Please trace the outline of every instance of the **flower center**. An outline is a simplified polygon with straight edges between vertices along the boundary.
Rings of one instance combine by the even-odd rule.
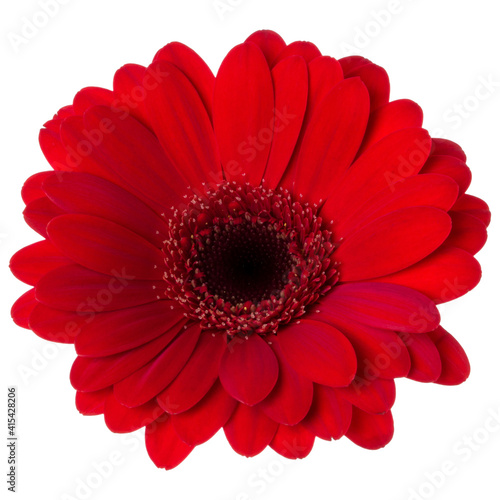
[[[176,212],[169,224],[169,236],[164,247],[166,270],[164,277],[167,283],[167,296],[176,300],[186,309],[186,315],[201,322],[203,328],[221,330],[229,336],[257,333],[262,335],[275,332],[280,324],[302,315],[308,306],[329,290],[338,281],[338,274],[330,258],[334,248],[331,233],[323,229],[314,207],[294,201],[286,190],[275,191],[260,187],[225,182],[204,195],[193,197],[185,210]]]
[[[260,302],[268,299],[273,295],[278,295],[287,282],[287,278],[293,263],[292,256],[289,251],[289,242],[283,233],[277,231],[271,226],[259,221],[253,223],[245,220],[236,224],[232,220],[221,225],[214,225],[211,235],[198,243],[196,266],[204,275],[204,280],[209,294],[235,304],[242,304],[249,302],[256,305]]]

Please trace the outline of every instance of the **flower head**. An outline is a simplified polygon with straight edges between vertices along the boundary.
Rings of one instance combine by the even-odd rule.
[[[12,273],[33,287],[16,302],[11,313],[16,323],[51,341],[75,344],[77,355],[70,374],[79,411],[87,415],[103,414],[107,425],[113,432],[130,432],[145,426],[147,451],[158,467],[173,468],[222,428],[234,451],[246,456],[256,455],[268,446],[287,458],[305,458],[317,437],[328,440],[345,436],[362,447],[374,449],[387,445],[393,434],[391,408],[395,399],[395,377],[451,385],[463,383],[471,369],[462,347],[441,325],[437,304],[458,298],[476,286],[482,273],[473,255],[484,245],[490,216],[486,203],[466,193],[471,178],[462,149],[446,139],[432,139],[422,127],[422,110],[411,100],[389,101],[389,80],[384,69],[358,56],[338,60],[325,56],[310,42],[286,43],[274,32],[260,30],[229,52],[215,77],[197,53],[177,42],[160,49],[150,67],[128,64],[116,72],[112,90],[90,87],[77,92],[73,104],[61,109],[40,131],[40,145],[53,170],[30,176],[23,189],[26,222],[45,239],[19,251],[11,260]]]

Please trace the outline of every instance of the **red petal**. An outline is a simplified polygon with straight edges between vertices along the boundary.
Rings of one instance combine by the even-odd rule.
[[[282,50],[274,61],[273,66],[277,64],[282,60],[286,58],[294,55],[298,55],[305,59],[307,63],[319,56],[321,56],[321,53],[317,47],[313,43],[304,41],[296,41],[288,45]]]
[[[172,469],[179,465],[192,451],[195,448],[185,443],[179,438],[174,429],[171,418],[167,418],[165,414],[158,420],[149,424],[146,429],[146,448],[151,459],[158,468]]]
[[[340,439],[346,432],[350,425],[352,410],[352,405],[343,398],[339,396],[336,389],[316,384],[315,383],[313,402],[309,413],[302,423],[314,434],[321,438],[326,440],[335,439]]]
[[[403,285],[416,290],[424,294],[436,303],[444,303],[458,298],[474,288],[479,282],[481,278],[481,267],[474,257],[464,250],[457,248],[444,247],[438,249],[426,258],[414,265],[396,273],[373,280],[374,281]]]
[[[85,113],[85,123],[83,117],[71,117],[63,121],[61,128],[61,137],[67,150],[67,162],[72,170],[89,173],[106,179],[121,186],[142,200],[160,214],[173,205],[178,206],[182,201],[182,196],[185,191],[185,184],[170,166],[156,137],[144,126],[126,113],[124,115],[105,107],[93,107]],[[143,175],[144,169],[148,169],[148,176]]]
[[[252,407],[239,403],[231,417],[224,427],[224,432],[229,443],[234,450],[239,454],[248,457],[254,456],[262,452],[271,441],[277,430],[278,424],[268,417],[257,407]]]
[[[49,131],[53,133],[57,136],[59,135],[60,127],[61,124],[63,120],[62,118],[56,118],[56,116],[54,116],[54,118],[44,123],[43,127],[47,129]]]
[[[112,392],[107,397],[104,407],[104,412],[105,422],[107,426],[112,432],[119,433],[126,433],[135,431],[147,425],[156,420],[165,413],[158,405],[154,399],[136,408],[127,408],[119,403]]]
[[[411,368],[407,378],[420,382],[435,382],[440,376],[442,368],[439,352],[430,338],[427,334],[417,334],[407,333],[400,335],[408,349],[411,359]]]
[[[285,186],[289,187],[291,178],[294,183],[294,192],[298,195],[314,192],[316,200],[325,199],[355,158],[363,137],[369,114],[369,101],[366,89],[359,79],[348,79],[337,84],[323,100],[311,118],[304,135],[294,172],[290,172],[290,180],[284,179]]]
[[[344,240],[334,254],[334,258],[339,262],[340,278],[343,282],[365,280],[387,275],[408,267],[426,257],[439,247],[447,238],[451,229],[451,220],[446,212],[432,207],[410,207],[398,210],[381,217],[368,224]]]
[[[101,127],[90,131],[85,128],[83,117],[79,116],[72,116],[63,120],[60,127],[60,137],[53,138],[46,151],[44,149],[42,139],[44,130],[40,134],[40,143],[47,159],[51,164],[55,170],[66,170],[86,172],[102,177],[115,182],[119,177],[107,168],[106,162],[98,155],[96,146],[99,145],[104,137],[104,133]],[[115,129],[112,125],[104,128],[108,136],[110,131]],[[59,168],[53,162],[64,162],[63,168]],[[118,151],[118,156],[122,153]],[[54,154],[55,158],[51,158]]]
[[[130,279],[124,268],[120,273],[117,269],[113,277],[95,272],[80,266],[73,264],[59,267],[45,274],[36,285],[36,295],[38,301],[48,306],[69,311],[77,311],[84,314],[92,315],[92,312],[112,311],[156,301],[160,293],[164,299],[164,282],[159,281],[153,282],[148,280],[144,281]]]
[[[430,338],[438,350],[440,357],[442,366],[441,373],[436,383],[444,385],[457,385],[463,383],[468,377],[470,373],[470,365],[466,354],[464,350],[454,337],[441,327],[427,334]]]
[[[146,205],[134,196],[118,186],[104,179],[84,173],[74,172],[60,172],[45,179],[43,187],[50,200],[66,212],[98,216],[124,226],[159,247],[163,248],[163,241],[168,233],[168,227],[160,217]]]
[[[306,415],[310,408],[313,396],[313,385],[311,381],[296,372],[286,360],[282,352],[278,341],[274,340],[271,345],[279,364],[279,376],[276,385],[269,395],[257,406],[268,416],[275,421],[287,425],[294,425],[300,422]]]
[[[211,70],[199,55],[195,51],[183,44],[178,42],[173,42],[168,44],[157,52],[154,58],[153,62],[160,60],[166,61],[172,63],[184,73],[199,94],[207,111],[210,118],[212,117],[212,104],[215,82],[215,78]]]
[[[370,116],[362,145],[359,152],[363,152],[371,146],[386,136],[401,129],[421,127],[423,122],[423,112],[419,105],[412,101],[407,99],[402,99],[390,102],[382,106],[372,113]]]
[[[371,110],[373,111],[388,103],[389,99],[390,88],[389,79],[387,73],[383,68],[372,63],[364,64],[355,68],[350,68],[344,64],[344,60],[340,59],[339,61],[343,68],[345,78],[359,77],[367,88],[370,95]]]
[[[42,338],[53,342],[66,343],[74,343],[76,337],[81,331],[81,327],[88,318],[75,312],[67,312],[54,309],[39,304],[34,307],[29,318],[29,326],[35,334]]]
[[[181,329],[184,323],[184,310],[171,301],[157,301],[149,304],[106,313],[95,314],[90,311],[80,312],[80,316],[86,315],[86,324],[81,326],[81,330],[75,342],[75,348],[79,356],[108,356],[139,347],[160,336],[168,334],[172,340]]]
[[[64,214],[64,212],[46,197],[38,198],[30,202],[26,207],[23,213],[26,223],[35,231],[45,238],[47,238],[47,226],[50,221],[60,215]]]
[[[385,137],[363,153],[347,171],[344,177],[333,190],[322,209],[321,214],[324,220],[340,220],[378,192],[388,186],[392,186],[408,177],[415,175],[419,172],[428,157],[431,144],[431,139],[427,132],[419,128],[410,128],[397,131]]]
[[[71,158],[60,138],[59,130],[57,132],[47,129],[41,129],[39,135],[39,142],[42,152],[52,168],[57,171],[65,171],[72,170],[75,165],[71,162]],[[75,119],[81,121],[80,117]],[[59,129],[61,128],[62,122],[58,128]]]
[[[357,408],[353,407],[353,411],[351,424],[346,436],[357,445],[367,449],[373,450],[381,448],[387,445],[392,439],[394,432],[394,425],[392,415],[390,411],[381,415],[375,415],[369,414]]]
[[[301,115],[302,128],[297,141],[297,145],[291,158],[286,177],[281,184],[290,188],[292,188],[296,175],[297,163],[304,139],[308,131],[311,118],[321,111],[320,105],[337,84],[343,80],[342,70],[338,61],[330,57],[324,56],[319,56],[311,60],[307,66],[308,78],[304,83],[307,105],[305,111],[305,115]],[[296,55],[283,60],[290,60],[291,57],[305,62],[303,57]],[[297,77],[293,76],[288,80],[296,81]],[[290,86],[290,82],[286,85]]]
[[[60,117],[56,114],[53,118],[44,123],[43,126],[45,128],[49,131],[55,133],[53,134],[58,135],[60,130],[60,126],[64,118]]]
[[[254,405],[263,400],[271,391],[275,385],[278,377],[278,363],[275,355],[265,340],[258,335],[251,335],[247,338],[236,337],[229,343],[221,360],[219,374],[221,382],[227,392],[235,399],[249,405]]]
[[[348,56],[340,59],[339,62],[343,69],[344,73],[347,73],[356,70],[356,69],[365,65],[372,64],[371,61],[361,56]]]
[[[263,176],[268,159],[272,138],[274,98],[271,74],[266,60],[260,49],[253,43],[244,43],[232,49],[221,64],[216,80],[214,99],[214,128],[220,148],[220,154],[226,179],[249,182],[253,185],[259,185]]]
[[[485,224],[479,219],[473,216],[463,212],[457,212],[451,211],[450,214],[452,221],[452,229],[450,234],[446,241],[446,244],[464,249],[471,254],[474,255],[482,249],[487,239],[487,232]]]
[[[344,79],[341,64],[335,59],[328,56],[319,56],[308,63],[309,77],[308,111],[314,110],[330,92],[334,87]]]
[[[226,348],[226,340],[225,336],[219,333],[214,334],[208,331],[201,334],[197,344],[189,360],[171,384],[156,397],[157,401],[162,408],[169,413],[174,414],[184,412],[189,409],[201,400],[213,385],[218,376],[220,362],[222,355]]]
[[[213,183],[220,183],[222,176],[217,144],[208,113],[198,93],[184,73],[171,63],[159,59],[148,68],[145,78],[160,75],[162,80],[147,93],[145,101],[150,122],[170,162],[177,171],[186,181],[189,186],[201,190],[202,184],[208,180]]]
[[[114,94],[117,101],[114,106],[119,109],[124,117],[131,115],[143,124],[149,127],[144,103],[145,97],[147,91],[143,85],[143,79],[146,69],[145,67],[134,64],[126,64],[115,72],[113,83]]]
[[[157,204],[165,209],[173,206],[177,207],[184,202],[183,196],[187,190],[186,183],[171,164],[164,152],[157,138],[145,127],[139,122],[130,116],[124,117],[119,115],[116,110],[102,106],[97,106],[86,112],[84,116],[84,132],[75,131],[77,140],[91,142],[89,159],[95,159],[110,179],[137,196],[154,208]],[[96,145],[92,148],[92,134],[97,135],[93,140]],[[146,170],[149,175],[143,175]]]
[[[357,283],[355,284],[345,284],[337,286],[322,300],[317,309],[333,320],[347,321],[351,320],[378,328],[408,332],[424,332],[434,330],[439,324],[440,318],[438,310],[432,301],[422,294],[405,286],[381,283]]]
[[[432,155],[443,155],[452,156],[466,163],[466,156],[461,147],[457,144],[453,142],[446,139],[433,138],[432,143],[433,141]]]
[[[77,115],[83,115],[86,110],[93,106],[100,105],[111,106],[115,99],[113,92],[107,89],[96,87],[86,87],[78,92],[75,96],[73,102],[73,112]]]
[[[481,199],[471,195],[463,194],[457,201],[451,210],[458,212],[463,212],[473,216],[479,219],[487,226],[488,226],[491,220],[491,214],[488,205]]]
[[[255,32],[244,41],[255,43],[261,50],[265,56],[270,67],[273,62],[286,46],[285,42],[280,35],[273,31],[269,30],[261,30]]]
[[[337,392],[354,406],[368,413],[385,413],[394,405],[396,394],[394,380],[370,379],[356,377],[350,385],[346,388],[337,389]]]
[[[415,206],[431,206],[446,211],[452,207],[458,195],[458,185],[447,176],[435,174],[423,174],[411,177],[402,182],[386,188],[380,191],[349,216],[336,223],[334,227],[334,235],[345,237],[361,227],[378,218],[399,209]]]
[[[99,390],[109,386],[123,379],[138,370],[156,356],[170,343],[171,339],[169,332],[138,348],[125,352],[106,357],[94,358],[84,357],[78,356],[73,364],[70,375],[70,379],[71,383],[75,389],[86,392]]]
[[[139,279],[152,280],[161,280],[164,272],[164,257],[161,251],[143,238],[122,226],[98,217],[78,214],[61,215],[53,219],[47,229],[50,240],[59,250],[79,264],[92,270],[109,275],[114,275],[124,269],[128,276]]]
[[[312,449],[314,443],[315,437],[304,425],[299,424],[294,426],[280,425],[273,439],[270,444],[270,447],[275,451],[286,458],[291,459],[301,459],[306,457]]]
[[[30,202],[39,198],[44,198],[46,195],[42,188],[43,181],[48,177],[54,175],[54,171],[46,171],[37,173],[29,177],[25,182],[23,186],[21,191],[21,195],[23,200],[26,205],[30,203]]]
[[[470,185],[472,177],[469,167],[462,161],[450,156],[431,155],[420,172],[422,173],[435,173],[449,176],[459,185],[459,196],[463,195]]]
[[[195,324],[180,332],[179,336],[156,358],[138,370],[119,382],[114,387],[114,392],[118,401],[128,407],[135,407],[143,404],[159,394],[177,375],[188,360],[192,353],[200,335],[200,328],[199,324]]]
[[[216,381],[209,392],[200,402],[190,409],[180,414],[172,415],[171,420],[176,431],[183,441],[192,445],[197,445],[209,440],[221,427],[225,425],[238,403],[226,393],[219,381]]]
[[[354,350],[349,342],[341,332],[332,326],[312,320],[302,320],[278,330],[278,340],[286,359],[297,372],[315,382],[333,387],[346,386],[353,380],[356,370],[356,358]]]
[[[73,106],[72,105],[69,105],[61,107],[55,116],[55,118],[58,118],[63,119],[74,114]]]
[[[308,89],[308,76],[307,67],[303,59],[298,56],[293,56],[284,60],[273,68],[272,73],[275,97],[275,119],[272,144],[265,175],[266,186],[275,189],[278,185],[292,156],[301,130],[307,103]]]
[[[18,251],[11,259],[10,264],[10,268],[15,277],[24,282],[31,285],[35,285],[43,275],[55,269],[72,263],[72,261],[66,257],[53,246],[50,242],[44,240],[28,246]]]
[[[28,329],[30,328],[29,323],[29,318],[31,313],[38,303],[35,298],[35,290],[32,288],[17,299],[13,305],[11,309],[11,315],[15,323],[19,326]]]
[[[88,416],[101,415],[104,411],[105,402],[109,394],[113,395],[111,386],[94,392],[83,392],[77,391],[76,393],[75,404],[78,411],[82,414]]]
[[[387,378],[405,377],[408,373],[410,368],[410,359],[407,349],[396,333],[388,330],[378,329],[359,323],[349,316],[330,316],[326,310],[322,310],[318,316],[324,321],[338,328],[347,338],[354,348],[357,356],[357,372],[360,376],[372,379],[380,377]]]

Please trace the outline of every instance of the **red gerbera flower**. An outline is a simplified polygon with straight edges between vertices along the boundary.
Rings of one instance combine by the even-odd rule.
[[[422,111],[412,100],[389,101],[389,82],[385,70],[360,56],[334,60],[306,41],[287,44],[275,33],[261,30],[229,52],[216,77],[194,51],[177,42],[160,49],[149,68],[130,64],[116,71],[113,90],[91,87],[79,91],[72,105],[61,109],[40,133],[40,145],[53,170],[29,177],[23,189],[26,222],[45,239],[19,251],[11,261],[12,272],[33,287],[12,307],[15,322],[49,341],[74,343],[78,355],[71,372],[78,410],[86,415],[104,414],[106,424],[113,432],[131,432],[146,425],[146,447],[156,466],[172,469],[222,427],[230,444],[240,455],[254,456],[268,446],[287,458],[303,458],[311,451],[315,437],[328,440],[346,436],[361,447],[373,449],[386,445],[393,435],[392,411],[397,377],[449,385],[462,383],[470,373],[467,357],[455,339],[441,327],[436,305],[459,297],[479,283],[481,271],[473,255],[484,245],[490,216],[486,203],[465,193],[472,178],[462,149],[450,141],[431,138],[422,125]]]

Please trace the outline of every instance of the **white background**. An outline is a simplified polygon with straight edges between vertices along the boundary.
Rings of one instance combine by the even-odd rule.
[[[6,408],[6,386],[19,386],[19,470],[17,499],[125,498],[235,500],[286,498],[400,500],[427,498],[462,500],[472,498],[500,500],[500,427],[484,430],[491,412],[500,418],[498,299],[499,211],[500,72],[499,57],[500,39],[498,3],[491,0],[369,0],[345,1],[309,0],[221,0],[217,10],[212,0],[139,1],[61,0],[58,12],[24,44],[12,43],[24,25],[42,10],[37,0],[3,0],[1,8],[0,49],[2,53],[1,104],[1,267],[2,411]],[[76,410],[68,375],[74,354],[72,347],[46,343],[30,332],[16,327],[9,318],[10,305],[27,288],[14,279],[6,267],[13,252],[40,238],[23,223],[20,189],[27,176],[48,168],[36,141],[39,128],[60,106],[70,103],[77,90],[88,85],[111,87],[114,71],[126,62],[148,64],[159,47],[178,39],[198,51],[215,73],[226,52],[261,27],[275,29],[289,42],[299,39],[314,41],[323,53],[341,58],[352,49],[386,68],[392,81],[392,99],[408,97],[423,106],[426,126],[433,134],[453,139],[464,147],[474,178],[469,192],[486,199],[494,212],[488,245],[478,256],[485,276],[473,293],[441,308],[443,324],[465,347],[472,365],[472,376],[463,386],[451,388],[400,380],[394,413],[396,425],[394,440],[380,452],[365,451],[344,438],[339,442],[318,441],[308,459],[296,462],[286,461],[270,450],[251,460],[232,452],[222,433],[196,450],[178,469],[168,472],[156,468],[146,455],[141,431],[126,437],[109,433],[101,417],[82,417]],[[111,460],[116,459],[111,473],[97,475],[94,464]],[[489,92],[481,90],[482,101],[473,97],[483,79],[495,82]],[[2,445],[0,470],[6,470],[6,447]],[[444,476],[438,473],[446,462],[454,473]],[[467,117],[461,117],[456,110],[465,104]],[[91,489],[77,488],[90,480]],[[2,491],[7,486],[2,472]],[[21,375],[29,367],[31,375]]]

